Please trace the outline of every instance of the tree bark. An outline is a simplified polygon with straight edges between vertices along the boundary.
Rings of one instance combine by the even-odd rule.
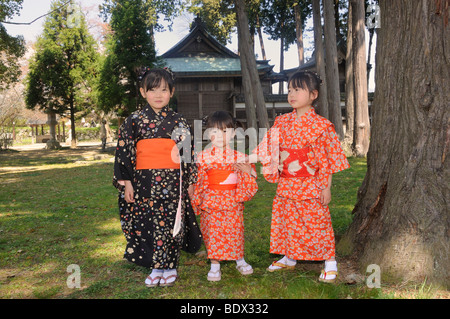
[[[284,69],[284,38],[282,37],[280,37],[280,74]],[[284,83],[285,82],[281,81],[279,83],[279,93],[280,95],[284,93]]]
[[[261,51],[262,57],[263,60],[267,60],[267,57],[265,49],[263,36],[262,31],[262,27],[261,27],[259,15],[258,14],[256,18],[257,20],[257,31],[259,39]]]
[[[450,230],[449,207],[450,190],[449,183],[449,167],[450,127],[448,102],[450,98],[450,63],[446,52],[450,52],[450,33],[445,26],[444,18],[438,14],[437,1],[421,0],[380,0],[381,24],[378,34],[376,61],[376,89],[373,107],[372,135],[368,156],[368,170],[359,192],[352,224],[337,245],[338,254],[353,253],[364,272],[368,264],[378,264],[381,269],[381,278],[395,278],[442,285],[450,287]]]
[[[340,103],[340,96],[339,77],[338,68],[337,47],[335,23],[334,12],[334,0],[323,0],[324,14],[325,49],[326,59],[326,71],[327,89],[329,109],[329,119],[334,124],[336,132],[342,142],[344,137],[341,108]]]
[[[346,114],[346,129],[344,141],[345,141],[344,145],[348,145],[351,147],[353,143],[354,113],[355,100],[354,99],[354,88],[353,65],[353,39],[352,6],[350,0],[348,2],[348,13],[347,36],[347,43],[345,76],[346,80],[345,94]]]
[[[321,18],[320,0],[312,0],[313,21],[314,27],[315,56],[316,62],[316,70],[322,80],[322,85],[320,89],[319,104],[317,110],[318,114],[328,119],[329,119],[329,112],[327,92],[328,91],[326,78],[325,63],[323,43],[323,32]]]
[[[354,114],[354,129],[353,148],[354,154],[358,157],[366,157],[369,148],[370,134],[370,126],[368,106],[367,64],[366,55],[365,32],[365,13],[364,0],[351,0],[350,4],[352,8],[352,16],[353,42],[352,40],[353,62],[354,92],[355,103]]]
[[[243,73],[243,80],[246,102],[246,109],[247,107],[247,103],[252,103],[248,106],[250,111],[256,104],[256,112],[258,119],[258,125],[250,126],[256,128],[268,128],[270,127],[267,110],[258,72],[256,62],[253,45],[249,41],[250,37],[249,24],[244,0],[235,0],[235,4],[237,17],[238,31],[238,38],[240,50],[240,54],[241,68]],[[244,79],[245,74],[250,80]],[[246,87],[250,81],[250,88]],[[249,92],[252,92],[252,98],[250,97]]]
[[[302,22],[301,13],[301,9],[299,4],[295,4],[297,5],[294,5],[294,9],[296,24],[296,32],[297,46],[299,61],[299,66],[302,66],[304,63],[304,55],[303,34]]]

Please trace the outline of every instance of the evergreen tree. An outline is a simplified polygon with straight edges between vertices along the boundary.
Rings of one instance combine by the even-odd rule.
[[[110,0],[106,0],[102,7],[102,12],[105,18],[109,20],[111,31],[108,37],[106,47],[106,54],[100,76],[98,91],[99,92],[98,99],[101,108],[106,111],[115,110],[119,115],[126,116],[138,108],[143,101],[138,90],[138,80],[139,70],[142,66],[146,66],[150,67],[156,65],[156,54],[152,37],[153,31],[150,16],[152,9],[147,1],[139,0],[128,0],[124,1]]]
[[[68,111],[70,112],[72,136],[72,147],[76,147],[75,116],[76,112],[92,106],[93,102],[92,86],[96,75],[96,63],[98,56],[94,39],[88,32],[86,21],[80,10],[71,3],[69,6],[61,6],[65,3],[61,0],[55,0],[51,6],[52,13],[45,20],[43,33],[38,39],[36,45],[36,52],[30,63],[29,73],[26,80],[27,84],[25,101],[28,108],[33,109],[38,108],[47,112],[63,114]]]
[[[24,40],[22,36],[14,37],[8,34],[2,22],[10,18],[19,13],[19,12],[22,7],[23,0],[2,0],[0,3],[0,90],[8,87],[12,83],[17,81],[20,74],[20,69],[17,61],[25,52]]]

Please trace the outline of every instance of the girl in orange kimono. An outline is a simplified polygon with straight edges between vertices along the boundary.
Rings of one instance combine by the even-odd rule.
[[[236,260],[238,271],[243,275],[253,274],[253,268],[244,260],[244,223],[243,214],[245,201],[249,201],[257,191],[256,174],[255,168],[250,164],[243,162],[247,156],[230,148],[229,143],[234,137],[234,126],[233,119],[229,113],[222,111],[218,111],[209,116],[207,122],[207,133],[211,141],[211,147],[199,153],[197,161],[198,171],[198,180],[194,188],[194,194],[192,200],[194,211],[201,217],[200,226],[208,257],[211,261],[211,267],[207,279],[211,281],[219,281],[221,277],[220,260]]]
[[[278,184],[276,195],[273,202],[270,245],[270,253],[285,255],[267,268],[271,272],[286,269],[293,269],[297,260],[325,260],[325,266],[319,278],[320,281],[333,282],[337,275],[337,264],[335,258],[335,242],[328,204],[331,200],[331,183],[333,174],[349,167],[332,123],[315,113],[313,106],[318,99],[321,80],[314,72],[297,72],[289,79],[288,100],[294,111],[277,117],[273,126],[255,151],[263,165],[263,173],[267,181]]]

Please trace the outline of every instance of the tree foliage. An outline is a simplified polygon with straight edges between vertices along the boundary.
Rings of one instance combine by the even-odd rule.
[[[24,38],[20,36],[15,37],[8,34],[3,23],[0,22],[0,90],[8,88],[10,84],[16,82],[20,75],[20,68],[17,62],[18,59],[24,55],[25,51]],[[11,18],[19,13],[22,7],[23,0],[2,0],[0,3],[0,21],[4,21]]]
[[[93,102],[92,86],[97,73],[96,69],[98,56],[95,41],[88,31],[85,19],[81,12],[67,6],[62,6],[62,0],[53,1],[51,6],[52,12],[45,20],[43,33],[36,42],[36,52],[30,63],[29,71],[26,81],[27,86],[25,100],[27,107],[31,109],[37,108],[61,114],[70,111],[73,125],[75,112],[91,106]],[[71,134],[74,138],[74,126]]]
[[[278,40],[283,39],[284,47],[284,51],[288,50],[290,45],[296,42],[296,24],[297,22],[295,18],[294,7],[296,6],[300,6],[302,24],[302,28],[304,28],[307,17],[311,14],[311,6],[310,1],[300,0],[263,0],[261,13],[262,21],[264,28],[264,32],[269,35],[272,40]]]
[[[149,67],[158,65],[153,38],[154,31],[163,31],[163,26],[159,23],[160,15],[164,15],[165,19],[170,21],[178,14],[182,7],[182,1],[173,1],[169,3],[162,1],[128,0],[124,1],[106,0],[101,7],[101,12],[105,21],[109,21],[111,31],[107,37],[106,50],[106,56],[103,61],[98,86],[98,97],[99,107],[106,111],[114,110],[120,115],[126,116],[138,108],[143,101],[137,89],[139,70],[143,65]]]
[[[188,9],[189,12],[201,17],[209,33],[215,37],[221,44],[225,45],[231,41],[231,35],[236,29],[236,24],[237,24],[233,1],[225,0],[226,1],[212,0],[191,0]]]

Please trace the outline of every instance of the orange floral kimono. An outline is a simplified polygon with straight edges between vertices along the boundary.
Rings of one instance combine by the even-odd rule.
[[[326,119],[318,115],[311,109],[298,119],[295,111],[277,117],[273,126],[266,135],[255,151],[263,164],[263,173],[266,180],[272,183],[278,183],[276,194],[273,202],[271,228],[270,253],[285,255],[289,258],[299,260],[326,260],[335,256],[335,243],[329,208],[321,205],[319,199],[321,190],[327,187],[329,175],[348,168],[349,164],[344,154],[332,123]]]
[[[224,152],[214,147],[205,150],[198,155],[198,180],[195,186],[192,202],[195,213],[200,216],[200,227],[209,259],[222,260],[237,260],[244,257],[244,221],[243,214],[245,201],[249,201],[256,193],[258,188],[255,178],[246,173],[234,169],[233,164],[240,158],[245,158],[245,155],[228,148]]]

